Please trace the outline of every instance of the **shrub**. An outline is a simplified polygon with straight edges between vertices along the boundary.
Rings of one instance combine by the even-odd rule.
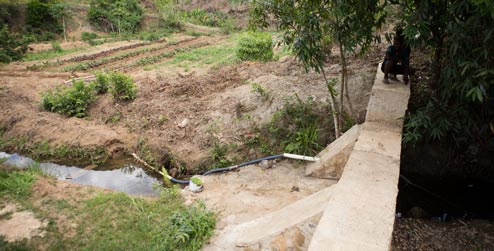
[[[54,32],[60,31],[62,28],[60,24],[57,20],[54,14],[54,8],[58,1],[50,0],[42,0],[44,1],[36,0],[32,0],[27,3],[26,12],[26,25],[27,25],[40,31],[36,32],[42,35],[46,34],[43,32],[48,30]]]
[[[13,61],[19,60],[23,57],[26,52],[28,48],[28,40],[23,37],[21,38],[19,34],[15,33],[10,33],[7,26],[5,25],[0,28],[0,62],[9,63]]]
[[[84,41],[89,42],[91,40],[99,38],[99,37],[96,33],[90,32],[82,32],[81,35],[81,39]]]
[[[59,42],[55,42],[55,41],[51,43],[52,47],[52,50],[55,52],[63,52],[63,50]]]
[[[205,10],[201,9],[194,9],[183,13],[183,15],[186,20],[194,24],[206,26],[217,27],[222,27],[225,23],[227,19],[227,15],[223,12],[219,11],[213,11],[209,12]]]
[[[239,43],[236,54],[239,59],[245,61],[270,61],[273,57],[273,53],[272,38],[269,33],[261,32],[247,32],[242,35],[239,40]]]
[[[286,101],[282,109],[274,114],[271,122],[261,127],[254,126],[253,131],[254,137],[246,138],[245,143],[253,147],[260,147],[261,152],[272,154],[280,151],[291,153],[305,155],[314,155],[320,151],[326,144],[330,142],[330,137],[333,126],[331,122],[326,119],[328,112],[328,106],[316,103],[311,99],[303,101],[295,94],[295,99],[291,98]]]
[[[44,32],[38,37],[39,41],[48,41],[55,40],[56,38],[56,34],[52,32]]]
[[[88,105],[94,100],[94,89],[93,84],[87,85],[82,81],[74,81],[72,87],[59,86],[54,92],[51,90],[43,94],[42,101],[42,105],[44,109],[51,112],[55,112],[60,114],[64,114],[68,116],[85,117]]]
[[[129,76],[122,73],[115,72],[117,73],[111,73],[109,76],[110,84],[111,82],[110,92],[116,100],[126,101],[135,99],[136,95],[136,86],[134,82]]]
[[[94,88],[97,94],[103,94],[108,92],[109,86],[109,76],[103,73],[103,72],[100,72],[96,73],[96,79],[94,82]]]
[[[141,20],[143,14],[143,10],[138,0],[116,0],[112,1],[108,0],[91,0],[87,16],[90,23],[108,31],[121,33],[122,32],[135,32]]]
[[[100,45],[104,43],[104,40],[89,40],[88,43],[92,46]]]

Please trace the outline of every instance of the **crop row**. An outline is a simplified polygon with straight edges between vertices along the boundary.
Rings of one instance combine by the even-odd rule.
[[[87,55],[75,56],[70,58],[64,59],[57,59],[57,60],[53,62],[43,61],[42,64],[35,64],[27,67],[28,70],[32,70],[37,71],[50,67],[54,66],[58,66],[71,62],[78,62],[88,60],[90,60],[110,54],[115,53],[113,52],[124,50],[131,49],[139,47],[150,44],[149,42],[140,42],[142,43],[137,43],[123,46],[115,48],[109,50],[105,50],[97,53]]]
[[[201,43],[193,44],[193,45],[185,47],[178,48],[172,49],[174,50],[164,52],[159,54],[144,58],[142,58],[131,64],[127,67],[132,67],[143,66],[156,63],[162,60],[162,59],[171,57],[177,55],[177,54],[189,51],[193,49],[205,46],[210,44],[207,42],[203,42]]]
[[[81,63],[74,65],[66,67],[62,70],[66,72],[75,71],[85,71],[113,62],[122,60],[127,58],[139,56],[139,55],[144,53],[148,53],[161,50],[178,43],[171,41],[164,44],[166,45],[156,47],[148,48],[144,48],[110,57],[108,57],[93,61],[89,62]],[[197,38],[186,40],[181,42],[188,42]]]

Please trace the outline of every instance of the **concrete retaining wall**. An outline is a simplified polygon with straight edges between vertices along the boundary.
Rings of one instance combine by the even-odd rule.
[[[349,157],[340,180],[334,187],[333,193],[326,207],[309,246],[309,251],[344,250],[380,250],[384,251],[390,249],[395,214],[396,200],[398,188],[401,146],[401,133],[403,125],[403,118],[407,109],[410,92],[409,86],[399,82],[392,81],[389,85],[383,84],[383,75],[378,65],[376,77],[368,107],[366,121],[362,126],[359,136],[354,148]]]

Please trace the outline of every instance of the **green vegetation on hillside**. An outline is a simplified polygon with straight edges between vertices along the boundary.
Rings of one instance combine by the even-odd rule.
[[[108,32],[116,32],[120,33],[124,32],[128,32],[132,33],[136,31],[143,14],[143,10],[138,0],[118,0],[114,1],[106,0],[91,0],[87,18],[88,18],[89,22],[97,27],[99,27]]]

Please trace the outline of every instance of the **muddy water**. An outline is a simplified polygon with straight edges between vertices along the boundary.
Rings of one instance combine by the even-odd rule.
[[[85,185],[95,186],[123,192],[134,195],[153,196],[158,193],[153,189],[153,184],[160,184],[162,180],[157,177],[153,176],[145,171],[142,167],[132,164],[132,159],[126,158],[119,159],[110,161],[101,166],[96,167],[92,166],[88,166],[84,168],[73,166],[67,166],[50,163],[40,163],[39,166],[43,173],[56,177],[59,180],[64,180],[75,183]],[[15,154],[8,154],[0,151],[0,158],[7,158],[5,163],[16,166],[20,168],[26,168],[35,164],[35,160]]]

